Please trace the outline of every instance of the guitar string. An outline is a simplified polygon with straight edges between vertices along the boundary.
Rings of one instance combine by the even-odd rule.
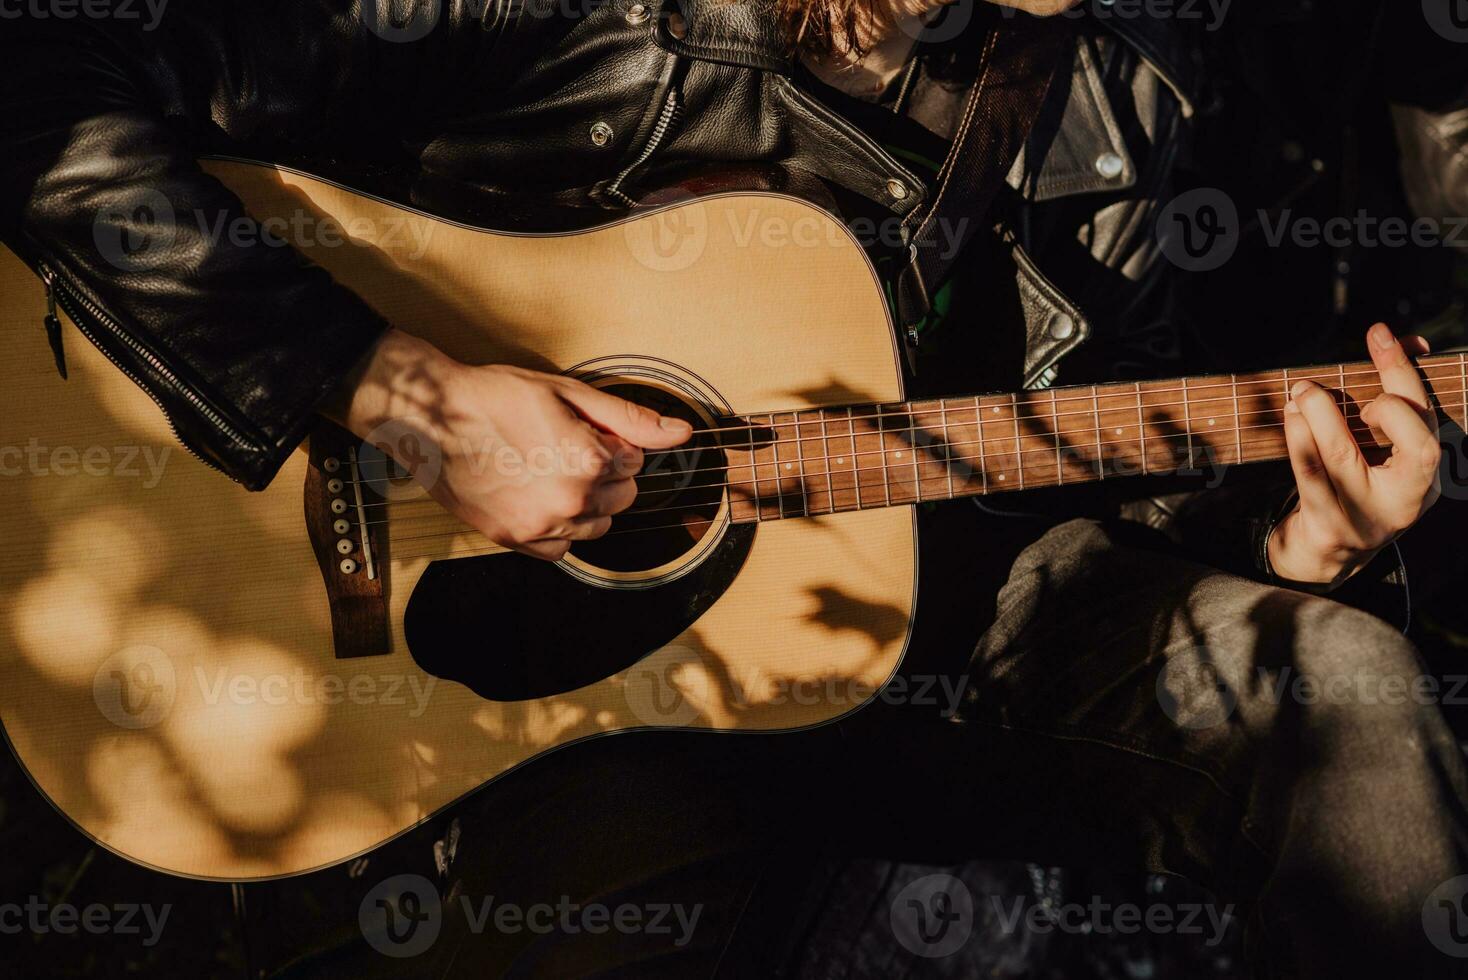
[[[1029,433],[1026,437],[1036,440],[1047,438],[1055,440],[1057,445],[1021,450],[1028,453],[1049,453],[1064,447],[1065,438],[1084,439],[1087,449],[1098,446],[1102,448],[1134,444],[1138,439],[1121,439],[1117,440],[1087,439],[1088,435],[1100,436],[1103,429],[1137,428],[1134,422],[1124,426],[1094,424],[1088,428],[1046,433]],[[634,475],[633,480],[663,479],[785,463],[786,470],[796,465],[798,460],[761,460],[753,458],[749,462],[662,472],[641,473]],[[1280,423],[1211,427],[1145,436],[1148,441],[1186,439],[1217,433],[1243,432],[1261,428],[1282,427]],[[983,421],[956,422],[949,420],[946,425],[949,430],[972,426],[979,430],[979,438],[954,440],[947,442],[935,441],[934,446],[940,448],[994,444],[1002,446],[1015,441],[1013,436],[988,437],[982,433]],[[852,452],[806,456],[799,454],[799,462],[813,463],[890,454],[929,447],[904,443],[905,449],[892,448],[858,449]],[[826,439],[816,436],[805,438],[797,436],[794,442],[841,440],[871,439],[894,433],[915,432],[915,425],[897,428],[843,433],[826,433]],[[714,452],[719,450],[754,453],[774,448],[774,442],[757,447],[745,446],[702,446],[684,447],[683,452]],[[1100,420],[1096,413],[1070,413],[1062,416],[1027,415],[1024,420],[1043,422],[1065,418],[1089,417]],[[1267,408],[1213,417],[1241,419],[1247,416],[1279,414],[1282,408]],[[1343,414],[1347,422],[1360,418],[1360,412],[1348,403]],[[374,485],[381,480],[368,479],[359,481],[343,480],[344,485]],[[1434,401],[1434,405],[1443,409],[1462,408],[1463,404]],[[389,506],[392,500],[366,503],[369,508]],[[987,424],[1010,423],[1011,419],[1005,418]],[[1189,418],[1188,422],[1206,422],[1206,418]],[[904,462],[891,465],[904,466],[911,464]],[[1171,419],[1166,422],[1177,422],[1183,420]],[[1000,452],[996,455],[1014,455]],[[1152,425],[1165,424],[1154,421]],[[838,423],[845,420],[832,419]]]
[[[708,484],[698,490],[719,490],[718,499],[704,503],[657,509],[630,510],[614,516],[623,518],[628,514],[664,514],[679,510],[707,509],[721,503],[724,489],[740,486],[753,486],[756,492],[754,498],[747,498],[740,502],[754,506],[756,513],[755,518],[738,523],[755,523],[777,519],[759,516],[763,507],[772,503],[779,503],[783,517],[811,517],[837,513],[842,511],[812,511],[807,507],[799,514],[783,515],[784,503],[787,498],[797,498],[802,502],[810,497],[806,492],[788,493],[777,489],[774,495],[761,496],[758,491],[758,482],[774,482],[778,484],[779,480],[748,480],[719,484]],[[467,525],[456,530],[437,532],[431,534],[396,537],[390,540],[400,542],[456,538],[466,534],[481,533]],[[367,526],[378,526],[393,523],[403,526],[414,520],[438,520],[452,516],[440,510],[435,513],[416,515],[400,515],[390,520],[367,522]],[[688,522],[672,524],[610,530],[604,537],[616,534],[640,533],[688,527]],[[880,504],[869,508],[862,506],[861,490],[872,488],[875,484],[861,485],[858,478],[851,487],[832,488],[839,492],[856,494],[856,506],[850,510],[879,509]],[[924,477],[919,476],[911,483],[915,495],[913,500],[899,502],[905,504],[924,502],[921,493],[922,483],[929,481],[946,479],[946,474]],[[1252,440],[1239,445],[1252,450],[1262,446],[1279,446],[1278,438]],[[1018,491],[1029,488],[1018,482],[1001,487],[985,484],[987,492],[996,492],[1002,489]],[[981,459],[976,455],[939,461],[930,461],[928,465],[941,466],[957,462]],[[1093,476],[1098,480],[1106,478],[1104,472],[1097,475],[1094,469],[1088,467],[1085,471],[1085,481],[1078,477],[1076,482],[1089,482]],[[1282,459],[1282,455],[1250,460],[1242,458],[1232,461],[1232,465],[1243,465],[1249,462],[1262,462],[1268,459]],[[839,472],[856,474],[877,472],[882,468],[873,467]],[[1257,430],[1283,429],[1281,425],[1272,424],[1249,427]],[[1033,449],[1022,451],[1052,453],[1053,449]],[[898,487],[905,488],[905,478],[899,477]],[[951,499],[940,494],[927,500]],[[427,497],[412,501],[402,501],[397,503],[425,502]],[[711,523],[711,518],[692,522],[698,524]],[[1181,438],[1180,434],[1164,438]],[[1063,467],[1057,465],[1056,476]],[[1230,461],[1217,460],[1226,464]],[[1048,478],[1050,471],[1044,471]],[[1166,475],[1161,472],[1152,475]]]
[[[1192,395],[1214,389],[1225,388],[1232,390],[1249,385],[1271,385],[1270,395],[1280,395],[1277,385],[1287,381],[1292,385],[1300,381],[1322,381],[1340,382],[1344,378],[1376,377],[1380,374],[1374,366],[1368,365],[1362,369],[1353,369],[1343,374],[1340,370],[1321,367],[1300,370],[1324,370],[1324,374],[1301,374],[1286,378],[1282,372],[1278,377],[1245,379],[1206,385],[1141,388],[1125,383],[1106,382],[1092,386],[1044,389],[1055,393],[1084,390],[1085,394],[1047,399],[1034,390],[1009,394],[989,394],[938,399],[923,399],[889,404],[893,406],[935,404],[939,407],[904,413],[881,413],[851,417],[853,421],[937,414],[950,411],[970,411],[976,408],[970,405],[949,407],[941,403],[1001,399],[1000,404],[979,404],[981,408],[1002,408],[1022,399],[1024,403],[1049,405],[1067,402],[1090,402],[1094,388],[1096,396],[1102,398],[1125,397],[1135,399],[1141,395],[1185,393],[1193,402]],[[817,421],[796,419],[789,421],[705,428],[698,430],[698,434],[719,434],[798,425],[816,425]],[[1418,364],[1419,371],[1425,372],[1441,368],[1449,372],[1441,377],[1428,376],[1425,380],[1434,381],[1457,378],[1461,372],[1459,364],[1436,361],[1430,364]],[[827,409],[811,408],[749,413],[739,417],[813,414],[825,411],[845,411],[845,408],[832,407]],[[1184,402],[1144,403],[1143,408],[1180,407]],[[1240,397],[1258,397],[1265,392],[1240,393]],[[1223,400],[1231,398],[1230,394],[1200,400]],[[1360,386],[1366,389],[1380,388],[1380,384]],[[828,421],[846,421],[846,417],[837,417]],[[1442,356],[1468,357],[1464,354]],[[1143,380],[1136,385],[1150,384]]]
[[[1035,391],[1018,392],[1010,395],[981,395],[891,403],[893,407],[933,404],[937,407],[904,412],[879,413],[866,415],[811,418],[801,419],[799,415],[815,415],[830,411],[845,411],[845,408],[815,408],[749,413],[741,417],[788,415],[797,416],[791,420],[711,427],[695,430],[693,437],[765,430],[796,426],[814,426],[834,422],[906,419],[988,409],[1017,408],[1020,404],[1051,407],[1068,402],[1092,402],[1093,398],[1128,398],[1139,403],[1137,407],[1152,410],[1177,407],[1214,400],[1231,400],[1240,387],[1251,385],[1277,385],[1287,382],[1292,384],[1304,380],[1342,382],[1345,378],[1377,377],[1379,372],[1369,364],[1366,369],[1343,372],[1334,369],[1325,374],[1256,379],[1197,386],[1189,385],[1150,389],[1138,387],[1148,382],[1137,382],[1129,392],[1125,383],[1105,383],[1085,388],[1085,394],[1045,399]],[[1459,365],[1437,361],[1417,367],[1424,372],[1441,368],[1449,372],[1440,377],[1428,376],[1425,381],[1459,380],[1462,369]],[[1356,396],[1350,389],[1359,386],[1361,395],[1374,397],[1383,391],[1379,383],[1330,389]],[[1185,393],[1184,401],[1149,403],[1141,402],[1141,395],[1168,394]],[[1097,415],[1093,410],[1060,413],[1052,411],[1040,417],[1059,419]],[[1199,399],[1190,396],[1216,388],[1229,388],[1231,394]],[[1273,387],[1269,392],[1238,393],[1239,398],[1275,397],[1282,393]],[[1136,407],[1122,407],[1103,411],[1132,412]],[[1047,389],[1054,392],[1083,390],[1078,388]],[[972,402],[976,404],[948,406],[947,402]],[[1002,399],[999,403],[983,404],[985,399]],[[1265,409],[1246,412],[1241,415],[1278,410]],[[1461,394],[1464,390],[1460,387],[1445,394]],[[1468,359],[1468,353],[1463,355],[1444,355]],[[903,426],[880,431],[900,431]]]

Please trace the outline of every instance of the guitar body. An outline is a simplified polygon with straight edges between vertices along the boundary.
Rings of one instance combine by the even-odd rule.
[[[308,535],[310,448],[299,450],[266,492],[250,495],[182,450],[153,402],[68,325],[69,381],[57,377],[43,326],[45,289],[10,253],[0,253],[0,313],[10,351],[0,364],[6,403],[0,429],[0,718],[11,747],[41,792],[88,836],[135,863],[193,878],[247,880],[302,873],[348,859],[397,836],[510,770],[577,740],[638,728],[779,731],[823,724],[859,708],[893,674],[905,650],[916,596],[916,530],[911,506],[764,523],[716,525],[699,546],[644,567],[604,569],[588,558],[550,566],[497,550],[424,499],[401,502],[411,520],[383,536],[380,550],[389,643],[374,655],[339,657],[325,569]],[[725,195],[690,202],[586,232],[549,236],[501,234],[442,221],[299,174],[254,164],[209,163],[257,217],[279,216],[346,231],[296,244],[395,323],[465,361],[569,371],[609,386],[634,380],[711,415],[785,411],[902,398],[897,352],[880,288],[865,257],[840,224],[806,203],[773,195]]]

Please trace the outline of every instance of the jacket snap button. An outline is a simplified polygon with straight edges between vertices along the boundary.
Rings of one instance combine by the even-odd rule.
[[[590,137],[593,143],[599,147],[605,146],[611,139],[614,133],[610,125],[603,121],[598,121],[591,126],[590,131]]]
[[[625,16],[626,21],[629,25],[636,26],[640,25],[648,21],[650,14],[647,5],[640,3],[636,3],[629,8]]]
[[[1108,152],[1103,154],[1096,160],[1095,167],[1098,173],[1107,180],[1113,180],[1121,176],[1125,165],[1123,159],[1117,154]]]
[[[887,182],[886,187],[889,194],[896,200],[903,200],[908,196],[909,191],[905,184],[901,181],[896,179],[892,179]]]
[[[1051,337],[1056,340],[1061,341],[1068,339],[1075,334],[1076,326],[1074,320],[1068,313],[1058,313],[1053,315],[1050,321],[1048,331]]]

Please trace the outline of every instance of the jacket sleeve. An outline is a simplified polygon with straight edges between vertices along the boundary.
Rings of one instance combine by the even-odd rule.
[[[1420,217],[1456,221],[1468,215],[1468,26],[1451,18],[1451,2],[1442,2],[1439,13],[1429,17],[1416,10],[1411,16],[1388,17],[1383,39],[1383,72],[1399,145],[1403,182],[1412,208]]]
[[[246,215],[239,200],[195,162],[201,145],[211,141],[289,142],[299,134],[322,130],[369,101],[358,80],[363,75],[361,39],[332,34],[330,3],[295,0],[289,3],[179,4],[154,24],[30,18],[6,20],[0,38],[0,238],[49,283],[64,310],[102,350],[156,400],[187,447],[250,489],[263,489],[303,437],[317,407],[369,351],[386,324],[371,308],[292,249],[266,237],[220,234]]]

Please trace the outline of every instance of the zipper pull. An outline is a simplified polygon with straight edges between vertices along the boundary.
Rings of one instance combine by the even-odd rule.
[[[68,373],[61,324],[57,315],[57,308],[54,285],[54,274],[48,269],[44,269],[42,275],[46,287],[47,311],[44,323],[59,375],[64,380],[68,379]]]
[[[915,323],[906,327],[905,333],[906,341],[904,350],[910,373],[915,377],[918,372],[918,352],[920,344],[920,336]]]

